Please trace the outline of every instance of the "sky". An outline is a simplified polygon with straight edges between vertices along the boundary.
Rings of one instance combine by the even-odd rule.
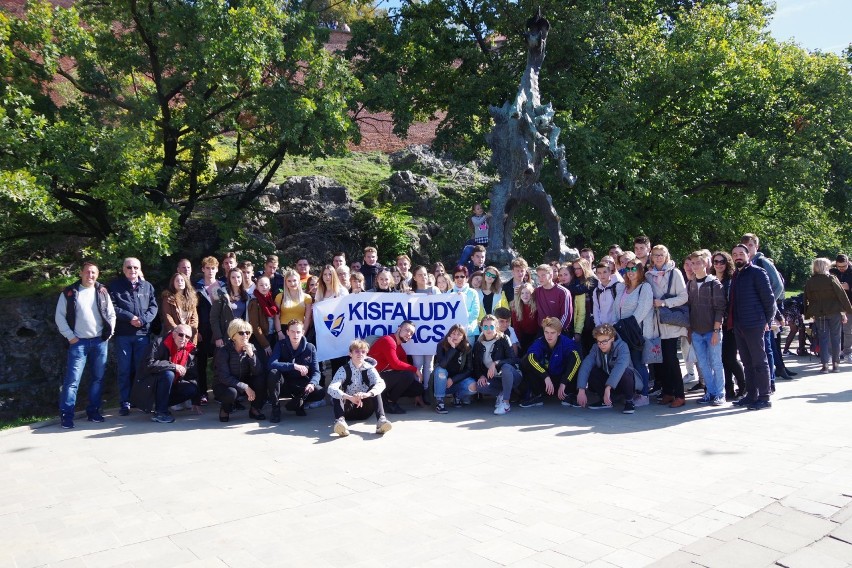
[[[811,51],[818,50],[840,54],[852,41],[852,0],[776,0],[776,13],[769,27],[774,38],[782,41],[792,39],[802,47]]]
[[[810,51],[817,50],[839,54],[852,42],[852,0],[775,0],[777,10],[769,26],[773,37],[781,41],[792,39],[802,47]],[[399,0],[376,0],[381,7],[387,9],[399,7]]]

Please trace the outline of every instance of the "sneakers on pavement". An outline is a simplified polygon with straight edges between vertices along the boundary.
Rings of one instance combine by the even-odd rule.
[[[715,398],[708,394],[706,394],[696,401],[699,404],[710,404],[714,399]]]
[[[561,403],[562,406],[572,407],[577,408],[581,408],[578,402],[575,394],[569,394]]]
[[[119,411],[119,415],[122,416],[128,416],[130,413],[130,404],[128,403],[122,403],[120,408]]]
[[[543,400],[541,395],[536,395],[525,400],[520,403],[520,408],[527,408],[539,406],[543,406]]]
[[[635,395],[633,401],[634,407],[638,407],[647,406],[650,404],[650,400],[648,396],[643,395],[639,394]]]
[[[335,434],[336,434],[340,437],[344,437],[349,435],[349,431],[348,426],[345,420],[345,418],[341,417],[335,421],[333,429]]]
[[[386,433],[392,429],[392,425],[390,421],[389,421],[383,416],[378,419],[376,429],[376,433],[382,435]]]
[[[462,406],[462,402],[460,398],[454,394],[453,399],[453,407],[457,408],[461,408]]]
[[[165,413],[159,413],[154,415],[151,419],[151,421],[159,423],[172,423],[176,420],[171,414]]]
[[[61,414],[61,420],[60,424],[63,429],[70,429],[74,428],[74,419],[73,421],[74,415],[71,413]]]
[[[599,401],[588,405],[588,408],[593,410],[608,409],[613,408],[609,405],[606,405],[602,400]]]
[[[622,412],[624,414],[633,414],[635,411],[635,405],[633,401],[626,401]]]
[[[435,409],[436,413],[441,414],[447,414],[448,412],[444,402],[442,401],[438,401],[435,406]]]
[[[504,415],[508,413],[511,409],[509,402],[504,402],[501,400],[499,405],[495,406],[494,413],[496,415]]]
[[[747,410],[758,410],[769,409],[772,405],[770,401],[755,401],[747,406]]]
[[[713,399],[710,403],[712,406],[722,406],[724,405],[726,401],[726,397],[724,396],[718,396]]]
[[[105,418],[102,416],[98,410],[90,412],[87,411],[87,420],[91,422],[101,423],[105,422]]]

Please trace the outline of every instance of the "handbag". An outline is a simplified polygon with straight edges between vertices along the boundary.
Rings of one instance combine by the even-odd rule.
[[[152,411],[155,405],[156,385],[158,378],[157,374],[151,374],[142,372],[137,374],[132,386],[130,398],[130,403],[135,407],[147,413]]]
[[[642,359],[644,364],[657,364],[662,363],[663,360],[661,346],[661,339],[659,336],[659,322],[656,316],[653,321],[657,324],[658,337],[646,338],[643,347],[643,352]]]
[[[687,304],[675,307],[662,307],[658,308],[659,323],[680,327],[689,327],[690,323],[690,312]],[[667,292],[659,299],[664,300],[677,296],[670,293],[673,279],[673,272],[670,271]]]
[[[643,348],[645,341],[638,323],[634,316],[632,315],[618,321],[613,325],[619,337],[628,345],[631,350],[639,350]]]

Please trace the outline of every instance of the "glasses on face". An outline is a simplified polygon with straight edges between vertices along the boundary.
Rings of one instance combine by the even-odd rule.
[[[723,257],[722,259],[716,258],[717,259],[713,259],[713,264],[718,265],[725,265],[726,263],[726,261]]]
[[[174,332],[174,333],[177,337],[184,338],[191,338],[191,335],[178,332]]]
[[[250,336],[252,332],[250,331],[239,331],[238,330],[237,335],[246,336]]]
[[[497,275],[493,273],[489,272],[486,272],[484,275],[487,277],[492,278],[496,278]]]
[[[610,338],[606,338],[608,339],[598,340],[597,339],[597,344],[600,345],[605,345],[611,342],[613,340]]]
[[[634,265],[635,266],[628,266],[623,269],[625,272],[626,273],[637,272],[638,268],[638,267]]]
[[[482,328],[484,331],[489,331],[494,330],[496,329],[494,325],[486,325],[482,326]]]
[[[124,269],[127,270],[141,270],[141,267],[139,266],[125,266]]]
[[[455,275],[454,278],[454,280],[457,280],[462,279],[462,280],[466,278],[464,275]]]

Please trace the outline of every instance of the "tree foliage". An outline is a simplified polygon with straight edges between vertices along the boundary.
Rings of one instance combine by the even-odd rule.
[[[700,246],[729,248],[742,232],[755,231],[788,272],[798,272],[815,253],[834,253],[852,243],[845,225],[851,211],[850,190],[852,183],[852,64],[832,54],[809,53],[795,45],[775,42],[766,31],[772,5],[756,0],[739,2],[663,0],[555,0],[538,2],[494,0],[432,0],[426,3],[404,1],[400,10],[387,19],[357,24],[350,52],[365,90],[361,100],[366,109],[391,111],[399,134],[413,122],[445,111],[436,145],[465,157],[485,151],[484,134],[491,128],[486,107],[500,104],[515,93],[525,59],[521,35],[526,20],[540,4],[552,26],[541,76],[542,101],[552,101],[568,148],[569,166],[580,178],[572,192],[561,190],[552,171],[543,179],[563,220],[563,230],[575,245],[607,246],[613,242],[629,243],[636,234],[648,234],[654,242],[664,242],[679,256]],[[534,259],[544,251],[529,250]]]
[[[128,251],[153,258],[170,252],[176,233],[200,202],[218,197],[235,183],[248,185],[238,205],[245,207],[264,190],[287,154],[322,155],[343,151],[346,142],[359,135],[348,109],[360,87],[343,60],[323,48],[328,33],[317,27],[317,12],[284,9],[274,0],[140,0],[84,0],[67,9],[43,3],[30,3],[23,18],[0,17],[0,75],[9,78],[0,85],[0,191],[6,223],[0,229],[0,238],[7,242],[42,234],[90,237],[116,255]],[[223,136],[234,137],[236,153],[226,161],[214,162],[215,142]]]

